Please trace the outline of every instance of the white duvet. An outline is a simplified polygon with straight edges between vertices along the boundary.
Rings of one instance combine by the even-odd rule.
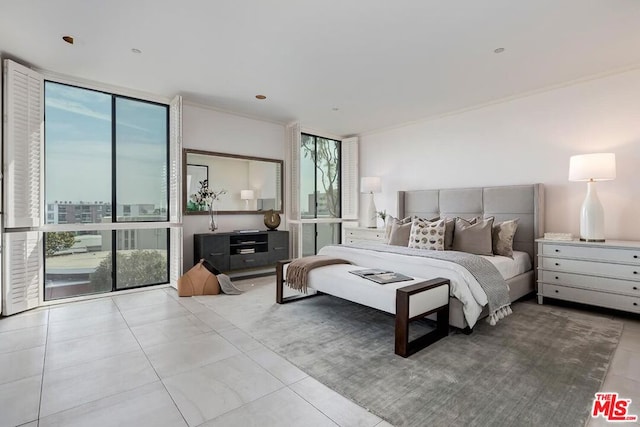
[[[365,267],[386,269],[407,275],[427,279],[441,277],[449,279],[451,283],[451,295],[457,298],[463,304],[463,313],[469,326],[473,327],[479,318],[483,307],[488,303],[487,296],[473,275],[465,268],[455,263],[436,259],[383,252],[343,246],[325,246],[317,254],[345,259],[356,265]],[[484,257],[496,266],[503,277],[507,279],[530,269],[531,265],[528,254],[515,252],[514,260],[504,257]]]

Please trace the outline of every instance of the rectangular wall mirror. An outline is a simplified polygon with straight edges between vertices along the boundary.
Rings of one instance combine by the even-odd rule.
[[[208,214],[208,207],[203,204],[198,205],[195,200],[194,195],[199,191],[204,180],[208,180],[208,188],[217,193],[223,190],[227,192],[221,195],[215,205],[219,214],[261,214],[270,209],[282,213],[283,205],[283,161],[279,160],[188,149],[183,150],[183,208],[186,215]]]

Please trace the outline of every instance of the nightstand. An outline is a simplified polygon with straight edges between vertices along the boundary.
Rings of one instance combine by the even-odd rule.
[[[640,242],[610,240],[605,242],[555,241],[544,239],[538,239],[538,301],[541,305],[545,297],[582,303],[636,313],[640,313]]]
[[[356,227],[343,227],[344,232],[343,239],[343,243],[348,244],[357,242],[362,241],[373,241],[382,243],[386,243],[385,234],[385,228],[378,228]]]

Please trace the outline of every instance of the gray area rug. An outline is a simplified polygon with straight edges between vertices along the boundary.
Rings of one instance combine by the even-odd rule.
[[[514,313],[492,327],[482,320],[471,335],[453,334],[407,359],[393,354],[393,316],[330,296],[320,296],[283,305],[274,305],[266,317],[248,328],[253,336],[321,382],[396,426],[583,426],[589,415],[594,393],[599,390],[622,330],[622,323],[607,317],[564,308],[525,302],[513,304]]]

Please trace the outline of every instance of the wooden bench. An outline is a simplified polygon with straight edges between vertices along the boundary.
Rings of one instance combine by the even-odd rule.
[[[366,267],[345,264],[327,266],[312,270],[309,274],[309,288],[316,290],[320,294],[324,293],[387,312],[395,316],[395,353],[403,357],[407,357],[448,335],[449,327],[449,305],[450,283],[449,279],[439,278],[429,280],[416,278],[409,282],[399,282],[382,285],[347,272]],[[277,262],[276,271],[276,303],[282,304],[314,296],[317,294],[284,296],[284,287],[286,279],[286,266],[291,260]],[[436,313],[436,329],[409,342],[409,327],[410,323]]]

